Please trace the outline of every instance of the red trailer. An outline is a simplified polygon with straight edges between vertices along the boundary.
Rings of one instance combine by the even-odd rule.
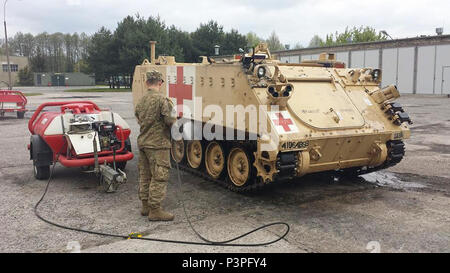
[[[4,116],[5,112],[16,112],[19,119],[23,119],[26,111],[25,106],[27,104],[27,100],[23,93],[19,91],[7,90],[0,90],[0,116]]]
[[[106,192],[114,192],[120,184],[126,181],[125,167],[127,162],[133,158],[130,139],[131,129],[127,122],[118,114],[106,109],[100,109],[98,105],[90,101],[64,101],[62,102],[47,102],[38,107],[29,121],[28,126],[31,136],[28,147],[34,167],[34,174],[37,179],[48,179],[50,175],[50,166],[57,162],[66,167],[80,167],[87,171],[91,171],[100,176],[102,184]],[[54,107],[49,111],[42,112],[48,107]]]

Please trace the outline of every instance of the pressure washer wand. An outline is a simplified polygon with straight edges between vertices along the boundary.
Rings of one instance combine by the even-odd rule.
[[[99,173],[99,169],[98,154],[96,139],[96,134],[97,136],[96,132],[94,135],[93,142],[94,155],[94,159],[95,165],[94,171],[97,175]]]
[[[116,164],[116,148],[117,147],[113,146],[113,167],[115,171],[117,171]]]

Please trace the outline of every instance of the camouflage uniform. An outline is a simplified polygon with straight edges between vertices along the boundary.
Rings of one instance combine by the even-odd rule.
[[[149,89],[146,94],[137,104],[135,108],[135,115],[140,126],[140,133],[138,137],[139,159],[139,199],[144,202],[147,200],[150,209],[160,209],[162,200],[164,199],[169,176],[170,162],[169,153],[171,145],[170,138],[170,133],[171,125],[175,122],[174,109],[172,102],[161,92],[155,89]],[[161,80],[162,75],[156,71],[147,72],[147,79],[154,78]]]

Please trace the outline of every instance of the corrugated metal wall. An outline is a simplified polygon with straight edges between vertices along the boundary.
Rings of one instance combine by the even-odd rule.
[[[349,52],[337,52],[336,55],[336,59],[339,61],[346,63],[348,63],[349,57]]]
[[[397,49],[398,58],[397,59],[398,64],[397,65],[397,82],[396,84],[399,90],[403,93],[413,93],[414,85],[414,48],[413,47],[409,48],[401,48]]]
[[[443,67],[443,78],[446,80],[442,82],[442,86],[443,94],[450,94],[450,66],[447,66]]]
[[[430,46],[406,47],[350,51],[335,52],[337,60],[346,63],[348,67],[355,68],[363,67],[382,68],[383,75],[382,86],[390,84],[396,84],[401,93],[410,93],[425,94],[450,94],[450,45],[434,45]],[[301,55],[284,56],[280,57],[281,62],[296,63],[305,60],[317,59],[319,54],[303,54]],[[417,71],[415,71],[415,63],[417,63]]]
[[[365,51],[365,67],[378,68],[379,68],[379,50],[369,50]]]
[[[444,94],[450,94],[450,77],[449,73],[450,65],[450,45],[442,45],[436,47],[436,70],[435,74],[436,76],[435,85],[435,89],[437,93],[440,91]]]
[[[313,54],[311,55],[304,55],[300,56],[302,61],[305,60],[310,60],[317,59],[319,58],[319,54]]]
[[[430,94],[434,93],[433,90],[433,86],[435,71],[434,72],[435,52],[435,46],[424,46],[418,48],[418,52],[417,83],[417,87],[418,93]]]
[[[396,84],[397,82],[397,50],[395,49],[386,49],[382,51],[382,86],[385,86],[389,84]]]

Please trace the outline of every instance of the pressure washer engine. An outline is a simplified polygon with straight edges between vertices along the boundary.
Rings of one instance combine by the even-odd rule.
[[[42,104],[37,108],[29,122],[29,129],[32,135],[29,143],[30,157],[33,161],[34,174],[37,179],[48,179],[50,174],[50,165],[59,162],[66,167],[79,167],[88,172],[93,172],[100,177],[100,183],[106,192],[115,192],[119,185],[126,182],[127,177],[124,171],[127,161],[133,158],[129,137],[130,133],[130,127],[119,115],[108,110],[102,110],[95,103],[88,101],[76,101],[74,102],[51,102]],[[60,107],[60,111],[41,111],[47,107]]]

